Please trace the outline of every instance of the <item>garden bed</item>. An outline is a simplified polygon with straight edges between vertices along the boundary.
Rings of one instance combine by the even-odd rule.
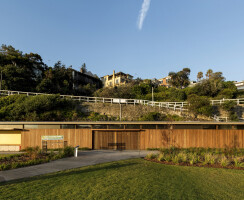
[[[73,156],[73,148],[71,147],[66,147],[63,149],[61,149],[57,152],[51,151],[48,153],[46,153],[41,150],[37,147],[33,148],[30,147],[25,150],[25,153],[19,154],[15,154],[0,156],[0,171],[5,170],[13,169],[22,167],[34,165],[48,162],[54,160],[60,159],[66,157]]]
[[[192,166],[200,167],[217,168],[222,168],[233,169],[244,170],[244,149],[215,149],[193,148],[185,149],[173,148],[168,149],[159,149],[160,153],[156,154],[151,153],[146,156],[145,159],[146,160],[155,162],[169,165]]]

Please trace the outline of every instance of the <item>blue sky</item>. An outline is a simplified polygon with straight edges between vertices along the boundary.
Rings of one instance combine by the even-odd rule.
[[[151,0],[151,4],[141,30],[137,26],[139,13],[142,6],[143,0],[38,0],[0,0],[0,44],[11,45],[24,52],[34,52],[40,54],[45,62],[51,66],[60,59],[67,66],[71,65],[78,70],[84,61],[88,69],[99,76],[111,74],[113,69],[127,73],[136,77],[147,78],[161,78],[165,76],[171,71],[178,71],[185,67],[192,69],[191,79],[196,79],[197,72],[201,71],[205,72],[210,68],[216,71],[222,71],[227,80],[244,80],[244,0]]]

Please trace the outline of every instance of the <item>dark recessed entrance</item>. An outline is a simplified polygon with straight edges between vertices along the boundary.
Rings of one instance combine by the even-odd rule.
[[[139,145],[141,130],[93,130],[93,149],[101,149],[128,150],[135,150],[140,149],[140,143]]]

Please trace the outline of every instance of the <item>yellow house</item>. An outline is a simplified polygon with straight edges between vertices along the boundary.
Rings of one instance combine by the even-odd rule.
[[[126,74],[122,72],[115,73],[115,70],[113,70],[113,74],[111,75],[107,75],[102,77],[101,79],[103,83],[104,87],[113,87],[126,84],[126,83],[130,82],[133,78],[134,77],[128,74]]]

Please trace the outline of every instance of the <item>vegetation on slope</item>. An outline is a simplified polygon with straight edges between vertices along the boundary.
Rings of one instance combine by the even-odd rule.
[[[15,95],[4,97],[0,97],[0,120],[3,121],[69,121],[81,119],[82,115],[78,106],[74,101],[67,99],[63,99],[58,95],[43,95],[35,96]]]

